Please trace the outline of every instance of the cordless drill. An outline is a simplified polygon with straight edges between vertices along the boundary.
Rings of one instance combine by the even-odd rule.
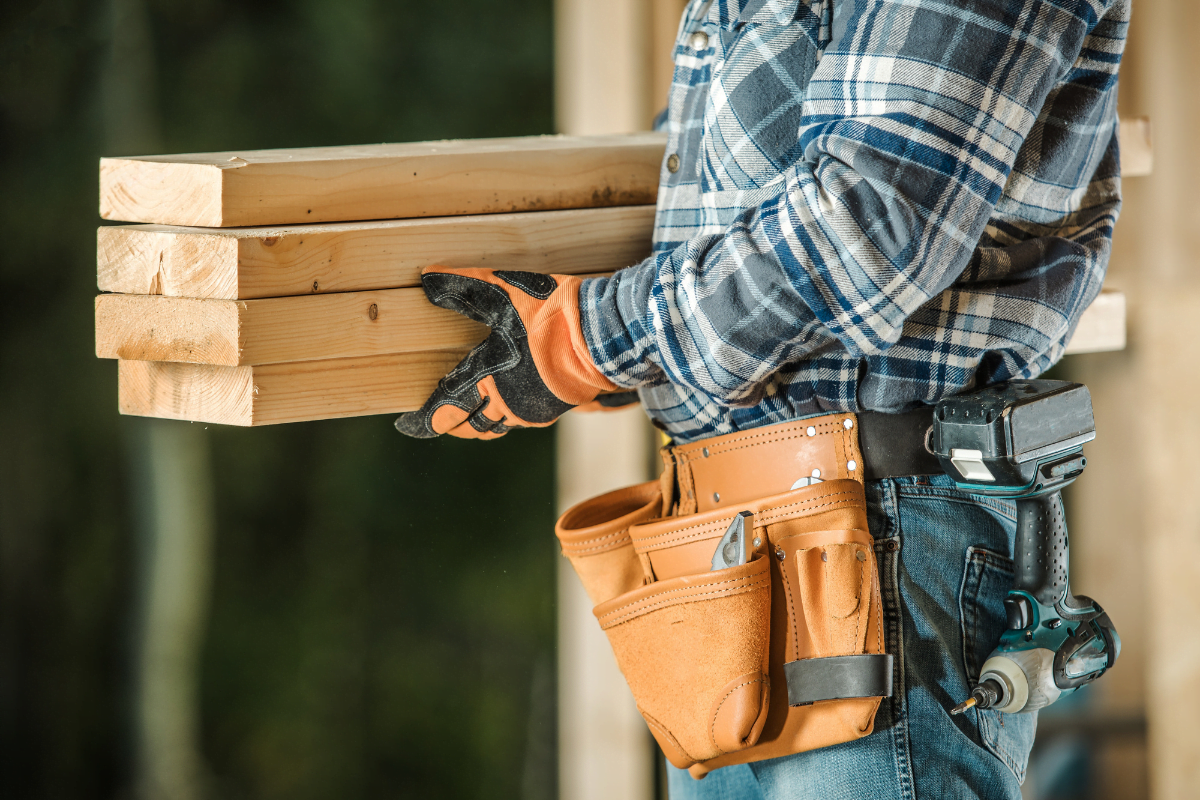
[[[1096,437],[1090,394],[1083,384],[1045,380],[1016,380],[938,402],[926,444],[958,487],[971,493],[1016,500],[1015,581],[1004,602],[1008,628],[984,664],[969,697],[950,711],[956,715],[976,706],[1011,713],[1034,711],[1053,703],[1062,695],[1097,679],[1114,664],[1120,650],[1120,639],[1106,612],[1092,599],[1072,594],[1069,587],[1068,537],[1060,491],[1082,473],[1086,465],[1081,446]]]

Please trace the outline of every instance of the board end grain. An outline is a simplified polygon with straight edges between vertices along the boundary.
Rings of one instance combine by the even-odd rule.
[[[100,162],[100,217],[109,220],[209,227],[222,227],[225,223],[223,217],[223,168],[209,164],[159,161],[135,158],[102,158]]]
[[[253,424],[253,367],[221,367],[208,365],[138,361],[120,361],[118,368],[119,410],[120,414],[223,424],[246,427]]]

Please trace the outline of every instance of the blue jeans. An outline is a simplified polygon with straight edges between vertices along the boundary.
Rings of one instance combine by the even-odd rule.
[[[1006,626],[1003,598],[1013,582],[1014,503],[960,493],[946,476],[897,478],[867,484],[869,524],[879,562],[888,652],[895,656],[894,695],[881,703],[872,734],[860,740],[790,756],[720,769],[697,781],[686,772],[667,765],[670,800],[916,800],[978,797],[1018,800],[1036,728],[1036,713],[1012,715],[973,710],[952,718],[947,710],[968,696],[969,686]]]

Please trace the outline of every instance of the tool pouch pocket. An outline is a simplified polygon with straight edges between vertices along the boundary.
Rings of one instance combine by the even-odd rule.
[[[646,581],[645,571],[634,549],[628,530],[634,525],[659,518],[662,507],[660,482],[651,481],[621,489],[590,499],[569,509],[557,522],[556,531],[563,553],[571,562],[593,604],[598,604],[641,587]]]
[[[776,549],[781,554],[780,575],[789,597],[788,609],[789,631],[785,669],[789,706],[805,706],[826,701],[880,697],[891,695],[892,662],[884,652],[881,598],[872,539],[866,529],[849,529],[788,534],[788,523],[782,523],[773,532]],[[866,704],[873,716],[877,700]]]
[[[766,721],[770,685],[768,667],[771,596],[771,580],[768,557],[760,555],[746,565],[654,582],[597,606],[593,612],[607,634],[619,664],[645,720],[669,761],[681,768],[754,745]]]

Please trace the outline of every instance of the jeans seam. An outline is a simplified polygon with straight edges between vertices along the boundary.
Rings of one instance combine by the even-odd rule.
[[[977,680],[973,665],[978,660],[975,656],[975,642],[977,631],[979,600],[979,593],[983,584],[982,573],[990,562],[996,562],[996,568],[1009,573],[1013,571],[1011,566],[1005,566],[1004,562],[1011,564],[1011,560],[999,553],[973,545],[967,548],[967,556],[959,592],[959,610],[962,623],[963,670],[968,682]],[[979,571],[979,579],[975,584],[970,603],[967,603],[968,580],[976,564]]]
[[[903,551],[903,531],[899,516],[895,482],[891,480],[881,481],[881,509],[888,524],[884,539],[895,540],[900,546],[894,550],[884,552],[887,569],[883,579],[884,613],[887,632],[891,640],[895,668],[893,696],[890,703],[893,718],[892,735],[900,796],[906,800],[915,800],[916,796],[910,748],[906,697],[907,693],[902,611],[902,605],[899,595],[899,569],[900,555]]]
[[[983,495],[971,494],[955,489],[930,486],[904,486],[897,489],[901,496],[922,498],[937,497],[953,502],[986,507],[1000,514],[1010,520],[1015,521],[1015,510],[1011,502]]]

